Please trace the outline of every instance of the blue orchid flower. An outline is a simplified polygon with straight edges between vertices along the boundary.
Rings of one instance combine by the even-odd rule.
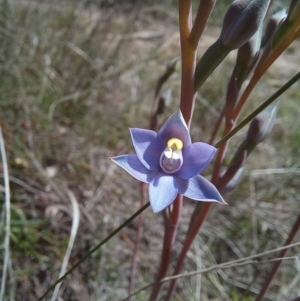
[[[214,185],[206,179],[198,174],[204,170],[213,158],[216,151],[216,148],[208,144],[199,142],[192,143],[188,128],[183,118],[181,111],[179,109],[169,118],[157,133],[151,130],[135,128],[130,129],[131,136],[136,154],[119,155],[110,159],[117,164],[138,180],[149,184],[149,196],[151,207],[155,213],[162,211],[174,201],[178,193],[188,198],[200,201],[217,202],[222,204],[226,204],[222,197]]]

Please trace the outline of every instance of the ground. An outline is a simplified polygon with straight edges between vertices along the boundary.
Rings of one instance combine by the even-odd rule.
[[[101,5],[61,2],[8,1],[8,7],[1,3],[0,96],[0,119],[8,161],[11,195],[11,266],[4,300],[35,300],[57,279],[67,247],[74,218],[72,202],[79,206],[80,222],[68,266],[70,267],[136,211],[140,208],[139,183],[111,162],[108,157],[133,152],[128,127],[147,128],[156,83],[169,62],[180,55],[177,11],[175,1],[116,5]],[[274,249],[283,244],[299,212],[299,165],[300,87],[298,82],[280,98],[280,108],[274,129],[268,139],[259,145],[248,159],[244,176],[238,188],[226,197],[229,206],[215,206],[188,254],[183,271],[190,271]],[[91,256],[63,282],[60,292],[62,300],[120,300],[127,296],[130,264],[138,222],[134,221]],[[254,264],[220,270],[180,280],[174,300],[205,300],[253,300],[273,263]],[[207,141],[223,102],[227,84],[235,59],[233,52],[212,75],[199,92],[191,132],[194,141]],[[163,233],[162,217],[148,209],[144,213],[143,234],[138,254],[136,289],[152,282],[159,262]],[[243,117],[261,103],[299,70],[300,53],[298,40],[270,69],[253,93],[244,112]],[[284,263],[265,300],[291,300],[299,295],[299,264],[295,259]],[[218,15],[226,10],[219,5],[200,43],[199,56],[218,38],[221,23]],[[161,123],[178,107],[180,91],[180,65],[164,87],[172,89],[171,101],[161,118]],[[174,263],[181,246],[195,203],[186,199],[174,253]],[[244,129],[232,139],[227,159],[246,135]],[[5,207],[1,201],[0,239],[5,240]],[[149,289],[137,294],[134,300],[147,300]],[[291,256],[299,253],[299,246],[290,251]],[[4,184],[1,185],[1,198],[4,202]],[[211,166],[203,174],[209,178]],[[277,257],[272,253],[263,260]],[[1,258],[5,257],[5,250],[0,250]],[[294,241],[299,241],[299,234]]]

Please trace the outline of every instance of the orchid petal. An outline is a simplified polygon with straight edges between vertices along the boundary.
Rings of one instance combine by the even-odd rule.
[[[149,170],[142,164],[137,155],[133,154],[128,154],[130,155],[122,155],[111,158],[111,160],[117,164],[134,177],[138,180],[143,182],[148,183],[154,178],[157,173]]]
[[[136,154],[116,156],[111,159],[135,178],[141,181],[149,184],[149,193],[150,203],[154,212],[159,212],[163,210],[171,204],[179,193],[189,198],[201,201],[215,202],[226,204],[222,197],[214,185],[204,178],[198,175],[210,162],[215,154],[216,150],[213,146],[200,142],[192,144],[188,128],[179,109],[168,119],[157,134],[154,131],[136,128],[130,129],[131,136]],[[162,155],[166,159],[181,159],[180,165],[171,172],[162,168]],[[168,162],[173,166],[173,162]]]
[[[158,135],[166,145],[168,140],[172,138],[177,138],[181,140],[183,142],[183,146],[186,147],[190,145],[191,144],[191,140],[188,128],[184,120],[184,119],[180,110],[177,110],[164,124],[161,128],[158,133]]]
[[[175,178],[172,176],[161,173],[158,173],[152,181],[150,182],[149,187],[149,193],[150,203],[154,213],[160,212],[161,211],[171,204],[175,199],[177,195],[178,191],[177,184],[176,186]]]
[[[162,143],[161,139],[157,137],[157,135],[154,131],[136,128],[130,129],[131,136],[135,150],[139,159],[145,167],[153,171],[159,171],[160,167],[159,162],[161,154],[165,147]]]
[[[196,176],[190,179],[185,179],[177,178],[176,180],[178,187],[179,193],[180,193],[189,198],[192,199],[200,201],[213,202],[217,202],[223,204],[227,204],[222,197],[215,186],[209,181],[205,178],[199,175]]]
[[[216,148],[210,145],[205,143],[198,142],[190,145],[182,150],[183,156],[183,164],[181,168],[177,173],[177,176],[184,179],[188,179],[193,177],[203,171],[211,161],[216,151]]]

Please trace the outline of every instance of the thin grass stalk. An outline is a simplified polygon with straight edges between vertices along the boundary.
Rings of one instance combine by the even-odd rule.
[[[263,103],[243,120],[225,136],[219,141],[215,144],[215,147],[220,147],[223,143],[227,141],[232,137],[241,129],[254,118],[265,109],[272,103],[281,95],[286,91],[295,83],[300,79],[300,72],[299,72],[271,96]]]
[[[73,213],[72,220],[72,225],[71,230],[70,237],[65,255],[64,257],[59,276],[60,277],[65,274],[70,257],[74,244],[77,234],[79,225],[80,217],[80,213],[78,201],[76,199],[74,195],[71,191],[67,189],[66,192],[72,204]],[[55,288],[52,296],[51,301],[53,301],[57,300],[61,283],[59,283]]]
[[[119,232],[126,226],[131,222],[145,210],[150,206],[150,202],[147,202],[145,205],[138,210],[129,218],[126,221],[113,231],[104,239],[97,245],[93,248],[84,256],[78,261],[62,276],[58,279],[57,279],[55,283],[50,286],[43,295],[38,298],[38,300],[43,300],[48,293],[54,289],[56,285],[62,281],[70,274],[82,263],[101,247],[103,245]]]
[[[5,209],[6,221],[5,228],[6,226],[5,232],[5,236],[3,245],[4,251],[4,258],[2,272],[2,277],[0,295],[0,300],[3,301],[4,299],[6,281],[7,271],[9,263],[10,257],[10,219],[11,221],[10,197],[9,176],[7,160],[5,148],[4,141],[1,128],[0,129],[0,146],[2,161],[4,178],[5,194]]]
[[[138,218],[137,224],[137,228],[135,241],[133,253],[131,260],[130,274],[129,285],[128,294],[130,295],[134,289],[135,285],[136,272],[137,260],[137,255],[142,235],[143,215],[143,213],[141,213]],[[141,198],[140,202],[141,208],[146,203],[147,187],[149,186],[146,184],[141,182],[140,185],[140,190]]]
[[[281,265],[283,259],[286,255],[289,249],[287,248],[281,251],[279,255],[280,260],[276,261],[272,269],[272,270],[265,281],[258,296],[257,295],[256,301],[261,301],[266,293],[272,281],[276,275],[278,270]],[[291,244],[299,230],[300,226],[300,212],[293,226],[285,243],[284,246],[287,246]]]
[[[283,260],[297,260],[298,262],[298,257],[296,256],[281,258],[276,258],[268,260],[263,261],[259,260],[254,261],[254,259],[280,251],[294,247],[300,246],[300,241],[283,247],[281,247],[264,252],[256,254],[246,257],[212,266],[207,268],[204,268],[199,270],[181,274],[168,277],[161,280],[161,282],[166,282],[171,281],[175,279],[180,279],[193,276],[200,274],[207,273],[216,270],[223,269],[252,264],[250,265],[256,264],[260,265],[264,263],[269,263],[274,261]],[[127,301],[131,297],[137,294],[142,291],[151,287],[156,283],[151,283],[147,285],[134,292],[131,296],[127,296],[126,298],[120,301]]]

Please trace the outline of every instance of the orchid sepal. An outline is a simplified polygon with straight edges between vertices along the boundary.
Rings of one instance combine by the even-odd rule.
[[[188,128],[179,109],[168,119],[157,133],[153,131],[149,130],[135,128],[129,129],[136,154],[122,155],[110,159],[117,164],[134,177],[143,182],[149,184],[149,196],[151,207],[156,214],[168,207],[175,199],[178,193],[182,194],[186,197],[199,201],[216,202],[222,204],[226,203],[214,185],[199,174],[206,168],[213,158],[216,151],[214,147],[208,144],[200,142],[192,143]]]

